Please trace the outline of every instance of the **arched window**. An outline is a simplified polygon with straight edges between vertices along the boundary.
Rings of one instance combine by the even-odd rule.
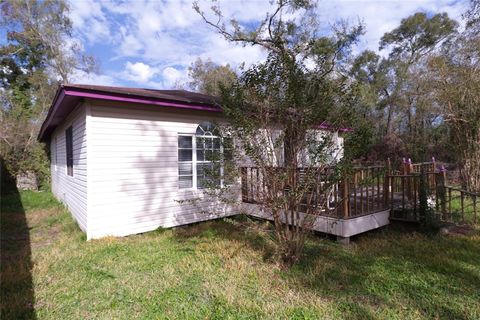
[[[199,136],[220,136],[218,128],[213,124],[211,122],[205,121],[199,124],[196,130],[196,135]]]
[[[212,122],[204,121],[199,124],[195,131],[195,135],[183,134],[179,134],[178,139],[179,182],[179,188],[187,188],[202,189],[212,186],[220,186],[224,183],[222,179],[223,173],[223,166],[222,159],[231,157],[231,139],[221,137],[219,129]]]

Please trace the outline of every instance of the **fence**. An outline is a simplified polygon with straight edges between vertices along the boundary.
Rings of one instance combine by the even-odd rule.
[[[480,210],[478,200],[479,195],[474,193],[463,190],[462,189],[449,186],[445,186],[445,191],[442,197],[445,200],[441,200],[441,206],[442,219],[446,221],[459,221],[476,224],[477,222],[477,212]]]

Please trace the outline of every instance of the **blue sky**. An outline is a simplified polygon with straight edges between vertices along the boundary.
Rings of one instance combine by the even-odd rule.
[[[100,64],[100,73],[88,75],[78,71],[72,82],[105,85],[111,85],[163,89],[173,88],[188,81],[188,66],[199,57],[203,59],[210,59],[219,64],[229,64],[235,68],[244,61],[247,66],[263,59],[265,54],[261,49],[254,47],[243,47],[229,43],[204,23],[192,7],[192,1],[159,1],[136,0],[126,1],[71,0],[71,18],[73,22],[75,40],[80,43],[86,53],[95,56]],[[403,1],[375,0],[352,0],[334,1],[320,0],[317,11],[324,28],[341,19],[345,19],[351,22],[363,21],[367,31],[355,51],[360,51],[367,48],[378,51],[378,41],[383,34],[399,25],[400,20],[418,11],[430,13],[447,12],[450,17],[459,20],[468,3],[464,1],[432,0]],[[220,2],[226,21],[233,16],[244,25],[257,23],[272,8],[268,1],[232,0]],[[199,5],[207,11],[211,3],[199,1]]]

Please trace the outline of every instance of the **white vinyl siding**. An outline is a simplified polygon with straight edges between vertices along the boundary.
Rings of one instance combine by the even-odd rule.
[[[156,106],[123,105],[115,103],[106,103],[94,102],[91,106],[91,115],[89,125],[89,178],[89,184],[94,190],[90,193],[89,232],[93,238],[109,235],[119,236],[148,231],[161,227],[169,227],[196,222],[226,215],[231,210],[223,203],[203,198],[203,192],[192,189],[179,189],[179,136],[183,134],[193,136],[200,122],[213,120],[214,112],[188,111]],[[188,201],[195,198],[201,198],[196,202]],[[186,169],[183,176],[189,176]]]
[[[66,119],[56,128],[51,137],[52,181],[52,190],[56,197],[64,203],[89,239],[110,235],[121,236],[154,230],[160,227],[170,227],[212,219],[236,213],[230,205],[206,197],[202,191],[195,189],[197,176],[196,159],[196,129],[202,121],[222,121],[217,113],[160,107],[88,100],[76,107]],[[191,163],[192,188],[179,189],[179,138],[182,134],[192,138]],[[65,130],[72,125],[73,176],[68,176],[67,171]],[[240,199],[239,187],[233,197]],[[341,137],[337,137],[340,145],[343,141]],[[185,177],[191,173],[183,171]]]
[[[54,160],[51,170],[52,176],[52,191],[56,198],[63,202],[84,232],[87,232],[87,151],[86,118],[86,107],[83,105],[78,105],[59,127],[56,128],[51,137],[51,155]],[[66,137],[65,130],[72,125],[72,145],[73,167],[73,176],[67,175]]]

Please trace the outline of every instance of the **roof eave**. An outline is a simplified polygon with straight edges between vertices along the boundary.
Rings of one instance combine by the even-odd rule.
[[[84,98],[104,100],[125,102],[147,104],[178,108],[190,109],[206,111],[217,112],[223,111],[218,107],[211,106],[207,105],[182,103],[167,101],[156,98],[152,98],[140,97],[132,95],[131,96],[127,96],[120,94],[116,94],[96,92],[92,90],[80,90],[69,88],[65,88],[65,94],[70,96],[74,96]]]
[[[80,100],[85,99],[92,99],[142,104],[168,107],[203,111],[214,112],[222,112],[222,109],[218,106],[211,105],[193,104],[162,100],[163,99],[143,97],[132,95],[127,96],[122,94],[104,93],[94,90],[74,88],[67,85],[60,85],[57,91],[51,107],[43,124],[38,135],[37,139],[42,142],[46,142],[52,132],[58,124],[53,124],[55,117],[60,111],[65,111],[63,112],[69,114]],[[67,103],[65,98],[75,98],[73,103]],[[73,108],[71,110],[65,109],[69,107]]]

